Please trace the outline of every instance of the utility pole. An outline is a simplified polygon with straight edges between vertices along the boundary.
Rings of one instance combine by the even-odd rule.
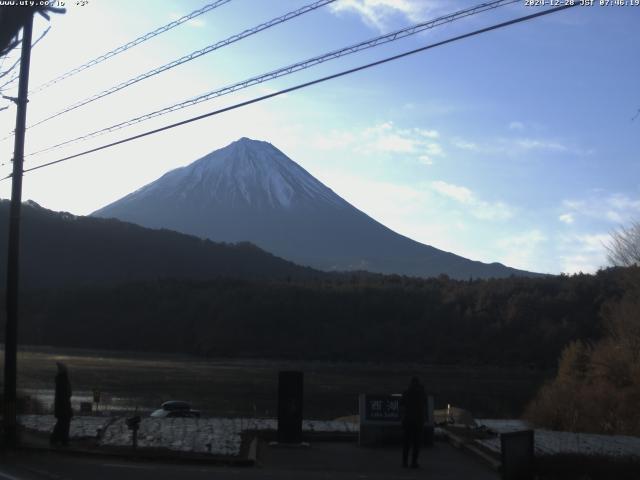
[[[18,434],[16,414],[17,360],[18,295],[20,230],[20,220],[26,117],[28,86],[33,20],[33,14],[29,14],[23,27],[18,99],[16,100],[17,106],[12,181],[12,188],[9,225],[6,301],[5,358],[4,373],[4,397],[3,414],[5,445],[10,448],[16,447],[18,443]]]

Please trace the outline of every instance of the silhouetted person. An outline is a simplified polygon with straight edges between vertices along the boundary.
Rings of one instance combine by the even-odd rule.
[[[57,364],[58,372],[55,378],[55,389],[54,414],[57,420],[56,424],[50,438],[50,444],[68,446],[69,438],[69,430],[71,419],[73,415],[71,404],[71,387],[68,372],[66,366],[59,362]]]
[[[420,448],[423,438],[423,431],[425,419],[426,401],[426,394],[424,388],[417,377],[412,377],[411,381],[407,390],[402,394],[402,425],[404,433],[403,446],[403,467],[409,467],[408,463],[409,451],[412,450],[412,459],[411,468],[418,468],[418,457]]]

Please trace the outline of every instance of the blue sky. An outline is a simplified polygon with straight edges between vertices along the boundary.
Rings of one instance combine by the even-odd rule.
[[[575,8],[448,45],[349,76],[26,175],[23,195],[51,209],[86,214],[161,176],[165,171],[188,163],[243,136],[270,141],[352,204],[396,231],[424,243],[474,259],[543,272],[592,272],[606,263],[603,244],[613,229],[640,217],[640,118],[631,121],[640,107],[640,63],[636,48],[640,45],[640,7],[595,7]],[[27,131],[28,152],[306,58],[475,4],[468,1],[418,0],[342,0],[258,34]],[[30,98],[28,124],[67,105],[187,53],[309,3],[302,0],[236,0]],[[92,0],[84,7],[68,4],[68,14],[51,18],[51,31],[33,50],[31,82],[34,87],[85,61],[200,7],[205,1],[145,1]],[[27,167],[155,127],[538,10],[520,3],[461,20],[381,47],[340,59],[67,148],[27,159]],[[15,109],[0,113],[0,127],[8,132],[13,126]],[[11,158],[12,144],[0,143],[1,158]],[[10,183],[0,182],[0,197],[8,199]],[[48,26],[44,20],[36,21],[36,35]]]

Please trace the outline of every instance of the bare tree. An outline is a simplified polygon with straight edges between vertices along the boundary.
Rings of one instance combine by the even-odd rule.
[[[627,266],[640,265],[640,221],[636,221],[627,227],[621,227],[613,232],[609,241],[605,246],[607,250],[607,257],[609,262],[615,266]]]
[[[9,5],[0,6],[0,56],[4,56],[20,44],[19,32],[23,27],[28,18],[36,13],[40,14],[48,20],[50,19],[49,13],[63,14],[67,11],[63,8],[59,8],[48,5],[44,2],[32,2],[35,6]]]
[[[0,5],[0,98],[7,101],[2,105],[0,105],[0,111],[8,109],[14,98],[4,95],[5,91],[19,79],[19,73],[17,68],[20,63],[20,54],[6,69],[4,66],[8,56],[21,43],[20,32],[28,18],[37,13],[50,21],[49,13],[64,14],[66,10],[47,5],[45,1],[41,6],[38,2],[32,2],[39,5],[30,6],[12,5]],[[35,46],[49,31],[49,26],[31,46]]]

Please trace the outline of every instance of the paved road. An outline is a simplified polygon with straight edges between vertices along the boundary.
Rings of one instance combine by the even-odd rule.
[[[0,480],[134,480],[197,480],[204,479],[235,480],[252,479],[297,480],[301,478],[316,480],[370,479],[407,480],[427,478],[431,480],[497,480],[499,476],[474,458],[438,441],[434,448],[423,451],[421,470],[404,469],[400,467],[400,451],[396,448],[374,449],[362,449],[353,443],[317,442],[307,449],[272,448],[263,443],[259,449],[260,466],[254,467],[234,467],[194,465],[160,462],[136,462],[106,457],[95,457],[77,456],[52,452],[22,452],[0,457]]]

